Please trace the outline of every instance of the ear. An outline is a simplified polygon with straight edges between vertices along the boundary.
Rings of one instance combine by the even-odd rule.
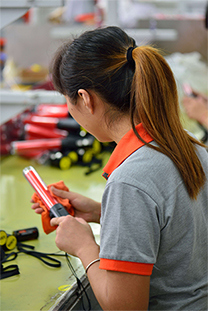
[[[84,105],[91,114],[94,114],[94,107],[93,98],[90,94],[90,93],[83,89],[79,89],[78,92],[79,97],[83,100],[83,103]]]

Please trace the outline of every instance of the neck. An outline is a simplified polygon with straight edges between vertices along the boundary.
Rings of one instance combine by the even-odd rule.
[[[126,117],[121,117],[123,118],[118,120],[120,121],[116,123],[117,122],[112,123],[112,125],[110,129],[112,140],[116,142],[118,145],[118,143],[127,132],[132,129],[131,123],[129,119],[129,116],[124,116]]]

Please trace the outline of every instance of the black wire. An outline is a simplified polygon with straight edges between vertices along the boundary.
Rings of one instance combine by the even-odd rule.
[[[53,258],[47,257],[50,256],[65,256],[68,266],[71,271],[73,275],[76,279],[78,288],[81,295],[80,299],[81,301],[82,307],[84,311],[90,311],[91,309],[91,303],[88,295],[84,286],[81,281],[78,277],[76,272],[69,259],[69,255],[67,253],[63,254],[59,254],[59,252],[55,253],[45,253],[34,251],[34,246],[27,245],[20,243],[17,245],[18,249],[18,252],[13,252],[7,255],[1,262],[7,262],[13,260],[17,257],[19,253],[23,253],[36,257],[47,265],[54,267],[59,267],[61,266],[61,262]],[[84,293],[88,303],[88,309],[85,308],[82,292]],[[44,258],[55,262],[55,264],[53,264],[43,259]],[[28,248],[32,250],[27,250],[24,248]],[[10,259],[7,259],[11,256],[14,256]]]
[[[88,309],[85,309],[84,300],[83,302],[83,297],[81,294],[81,301],[82,307],[84,311],[90,311],[91,309],[91,303],[88,295],[86,291],[84,286],[81,281],[78,277],[76,272],[73,267],[69,259],[69,257],[67,253],[65,253],[65,255],[67,262],[68,266],[70,269],[72,273],[76,279],[78,288],[81,293],[81,291],[82,289],[86,297],[88,304]]]
[[[1,261],[1,263],[9,262],[10,261],[15,260],[18,254],[19,253],[11,252],[13,253],[5,254],[5,256]],[[8,260],[9,257],[13,257],[9,259]]]

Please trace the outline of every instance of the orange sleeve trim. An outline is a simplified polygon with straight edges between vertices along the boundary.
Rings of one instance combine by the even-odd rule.
[[[141,263],[124,261],[108,259],[101,258],[100,260],[100,264],[99,268],[102,269],[106,270],[117,271],[135,274],[151,276],[153,268],[154,264],[145,263]]]

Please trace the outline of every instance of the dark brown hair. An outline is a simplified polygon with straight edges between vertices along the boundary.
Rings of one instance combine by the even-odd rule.
[[[138,138],[142,140],[135,128],[135,123],[141,122],[147,131],[152,137],[158,145],[157,147],[147,143],[147,146],[165,154],[174,162],[182,177],[191,198],[196,199],[200,189],[205,184],[205,174],[196,153],[196,149],[195,144],[203,146],[200,142],[191,137],[182,127],[179,116],[179,107],[176,83],[172,72],[167,62],[157,49],[150,46],[144,46],[136,47],[134,40],[118,27],[108,27],[86,32],[72,42],[66,43],[58,50],[52,64],[52,74],[55,87],[61,93],[68,96],[75,104],[79,89],[93,90],[102,97],[112,110],[121,113],[129,114],[133,129]],[[132,54],[133,62],[128,62],[126,56],[129,47],[134,47]]]

